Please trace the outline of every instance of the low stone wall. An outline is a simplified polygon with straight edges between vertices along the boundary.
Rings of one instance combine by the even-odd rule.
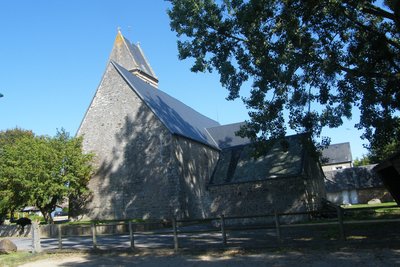
[[[60,228],[62,232],[62,236],[92,236],[92,229],[90,224],[86,225],[74,225],[50,224],[48,225],[40,225],[40,233],[41,237],[46,238],[54,238],[58,237],[58,232]],[[23,232],[21,227],[17,225],[0,225],[0,237],[31,237],[31,225],[26,226]],[[129,234],[129,228],[128,224],[112,224],[96,225],[96,233],[100,235],[116,235]],[[133,224],[134,231],[142,232],[145,231],[150,231],[155,229],[159,229],[165,227],[160,223],[156,223],[152,224]]]
[[[53,224],[51,225],[43,225],[40,229],[42,237],[57,237],[59,229],[61,229],[62,236],[92,236],[92,229],[91,225],[61,225]],[[123,224],[113,225],[96,225],[96,233],[101,235],[106,234],[125,234],[129,233],[128,225]]]
[[[358,190],[358,197],[359,203],[365,204],[369,201],[373,199],[379,199],[382,203],[386,202],[390,202],[394,201],[393,197],[389,193],[386,188],[376,188],[372,189],[366,189]]]
[[[347,194],[347,200],[352,204],[367,204],[369,200],[375,199],[379,199],[382,203],[386,202],[390,202],[394,201],[393,198],[388,191],[384,188],[370,188],[368,189],[364,189],[348,191],[333,192],[327,193],[327,199],[333,203],[339,205],[344,204],[345,200],[343,196]]]
[[[23,230],[22,227],[18,225],[0,225],[0,237],[30,237],[31,235],[31,226],[29,225],[25,226]]]

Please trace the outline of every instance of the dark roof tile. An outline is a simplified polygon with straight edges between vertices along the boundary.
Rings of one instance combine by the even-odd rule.
[[[352,162],[352,155],[349,141],[345,143],[333,144],[332,144],[322,151],[322,159],[323,165],[335,164],[347,162]]]
[[[231,124],[218,126],[210,128],[207,128],[207,130],[217,144],[222,149],[229,147],[247,144],[251,143],[250,139],[241,137],[236,135],[235,133],[240,130],[240,127],[246,123],[244,122],[239,122],[241,123],[237,123]]]
[[[206,128],[214,127],[219,125],[219,123],[203,115],[176,99],[145,82],[122,67],[115,62],[111,62],[120,74],[127,82],[130,86],[148,106],[163,123],[168,128],[171,133],[183,136],[188,138],[205,144],[218,149],[217,145],[208,133]]]
[[[377,165],[366,165],[368,166],[363,166],[343,169],[339,170],[328,171],[324,172],[326,179],[326,188],[327,192],[339,192],[345,190],[363,189],[379,187],[383,187],[383,183],[379,178],[376,173],[371,170]]]
[[[216,167],[210,183],[212,185],[219,185],[223,184],[247,182],[261,180],[287,177],[296,176],[301,174],[303,170],[303,154],[304,149],[303,140],[304,135],[292,135],[285,138],[289,145],[287,151],[283,148],[280,142],[275,143],[268,153],[264,156],[254,159],[252,152],[253,146],[249,145],[230,147],[225,148],[221,151],[219,160]]]

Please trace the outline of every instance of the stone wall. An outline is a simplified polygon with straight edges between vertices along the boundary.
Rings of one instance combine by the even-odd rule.
[[[180,218],[197,218],[225,216],[240,216],[266,214],[272,214],[276,210],[280,212],[293,212],[314,210],[318,208],[322,198],[326,198],[322,169],[318,164],[309,158],[305,159],[303,163],[304,172],[300,175],[283,178],[272,178],[264,180],[240,183],[230,183],[219,185],[210,185],[209,182],[219,157],[219,152],[213,149],[182,137],[174,137],[175,156],[179,163],[180,189],[179,193],[180,211]],[[297,220],[293,216],[291,219]]]
[[[306,172],[294,177],[276,178],[254,182],[209,186],[209,181],[219,157],[219,151],[213,148],[171,133],[117,72],[113,65],[109,64],[94,98],[77,134],[84,137],[83,148],[85,152],[94,152],[98,170],[88,185],[94,194],[83,212],[90,219],[123,219],[132,218],[155,219],[170,219],[173,215],[182,218],[200,218],[223,215],[228,216],[253,215],[271,213],[275,210],[282,212],[305,211],[313,208],[321,197],[320,186],[320,174],[314,166],[306,166]],[[308,164],[313,161],[304,161]]]
[[[18,225],[0,225],[0,237],[31,237],[31,225],[28,225],[23,228],[25,229],[20,228],[22,227]]]
[[[219,216],[222,214],[226,216],[247,216],[263,214],[273,214],[275,210],[279,212],[290,212],[305,211],[304,198],[304,185],[303,180],[299,177],[293,177],[289,178],[273,178],[262,181],[232,184],[209,186],[209,191],[211,199],[211,216]]]
[[[391,202],[395,200],[393,198],[386,188],[371,188],[369,189],[363,189],[357,190],[359,203],[361,204],[365,204],[369,201],[373,199],[379,199],[382,203],[387,202]]]
[[[305,198],[304,200],[308,210],[316,210],[320,208],[322,203],[322,200],[327,198],[326,193],[324,179],[325,177],[322,169],[318,161],[313,159],[312,156],[307,156],[306,152],[303,157],[303,172],[304,172],[303,176],[305,187]]]
[[[214,149],[183,137],[175,136],[174,141],[175,155],[175,159],[179,168],[180,185],[179,196],[180,210],[179,217],[184,218],[201,218],[208,217],[210,213],[210,200],[207,187],[216,163],[218,159],[219,152]]]
[[[179,182],[177,178],[176,169],[172,164],[172,137],[170,133],[138,96],[126,83],[111,64],[109,64],[101,83],[81,125],[78,135],[84,135],[83,146],[84,152],[94,152],[96,165],[99,169],[88,185],[94,194],[86,208],[87,218],[94,219],[157,218],[170,218],[178,206],[177,193]]]
[[[327,193],[327,199],[332,202],[339,205],[344,204],[349,204],[345,202],[350,202],[350,204],[367,204],[369,200],[375,199],[379,199],[382,203],[394,201],[393,197],[391,195],[387,190],[388,189],[381,187],[383,188],[370,188],[354,190],[347,190],[336,192],[331,192]]]
[[[272,214],[275,210],[280,213],[291,212],[300,212],[318,209],[321,203],[322,198],[326,197],[322,170],[318,163],[308,157],[304,156],[303,161],[303,170],[300,175],[277,178],[271,178],[264,180],[239,183],[233,184],[211,185],[208,188],[211,205],[210,207],[212,216],[218,216],[222,214],[226,216],[240,216],[264,214]],[[293,217],[291,219],[297,219]]]

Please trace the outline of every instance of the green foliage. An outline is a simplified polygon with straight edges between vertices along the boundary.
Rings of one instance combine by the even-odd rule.
[[[180,59],[194,58],[194,63],[191,70],[195,72],[214,71],[219,72],[221,84],[229,90],[228,99],[234,99],[240,96],[240,90],[244,82],[248,81],[252,82],[252,89],[249,97],[242,98],[249,111],[250,119],[247,125],[241,130],[240,135],[249,137],[256,141],[283,137],[288,127],[300,133],[305,132],[311,133],[314,138],[320,138],[322,127],[339,127],[345,118],[351,119],[353,106],[361,111],[359,122],[354,126],[365,131],[362,137],[369,140],[371,148],[381,147],[395,140],[400,140],[400,122],[399,118],[400,100],[400,0],[395,0],[382,2],[370,0],[355,1],[265,0],[226,0],[222,1],[204,0],[170,0],[171,8],[168,12],[171,21],[170,25],[180,38],[178,45]],[[330,140],[322,137],[322,143]]]
[[[376,162],[378,163],[385,160],[389,158],[400,151],[400,141],[395,139],[390,142],[384,145],[380,146],[375,146],[370,148],[370,152],[368,156],[372,162]]]
[[[86,186],[92,173],[92,168],[91,163],[92,155],[83,154],[81,148],[82,138],[72,138],[62,129],[55,137],[39,136],[22,134],[15,138],[9,138],[10,142],[4,142],[1,147],[0,162],[0,194],[2,197],[0,203],[2,210],[14,210],[22,207],[26,205],[32,205],[39,208],[47,222],[51,221],[50,213],[56,208],[56,205],[65,201],[70,197],[85,197],[89,192]]]
[[[354,167],[356,167],[368,165],[373,164],[374,162],[373,163],[368,155],[362,155],[364,156],[360,159],[356,158],[353,162]]]
[[[33,140],[34,137],[32,132],[16,128],[16,129],[0,132],[0,214],[6,215],[8,211],[12,211],[22,207],[24,205],[29,202],[29,195],[27,187],[24,182],[24,173],[22,170],[27,163],[23,159],[25,151],[20,151],[16,148],[20,140]]]
[[[392,156],[400,152],[400,144],[399,140],[392,140],[392,141],[386,144],[387,145],[377,146],[371,146],[367,155],[365,155],[360,159],[357,158],[354,162],[354,166],[361,166],[371,164],[379,163],[386,160]]]

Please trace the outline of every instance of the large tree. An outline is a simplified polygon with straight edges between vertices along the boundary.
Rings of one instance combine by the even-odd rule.
[[[241,132],[257,141],[283,137],[288,127],[299,132],[307,132],[318,138],[323,127],[339,127],[345,118],[351,119],[353,108],[359,108],[361,115],[354,127],[365,130],[362,138],[368,139],[372,148],[379,147],[400,139],[400,121],[399,117],[400,99],[400,1],[343,0],[225,0],[221,1],[205,0],[170,0],[171,8],[168,12],[171,20],[170,26],[180,38],[178,45],[180,59],[195,58],[191,71],[215,71],[219,72],[221,84],[229,90],[228,99],[234,99],[240,96],[240,90],[244,82],[249,81],[253,84],[250,95],[242,98],[249,111],[250,120],[247,125]]]
[[[29,139],[34,137],[33,132],[22,129],[16,128],[11,130],[1,131],[0,134],[0,177],[0,217],[4,216],[7,212],[15,210],[22,207],[29,201],[29,196],[24,183],[22,183],[20,178],[22,174],[19,172],[20,168],[14,168],[9,165],[2,164],[6,155],[10,155],[15,153],[15,150],[11,149],[15,144],[19,140],[23,138]],[[14,176],[4,175],[6,173],[10,173],[12,172]],[[8,146],[7,150],[5,146]]]
[[[55,137],[41,136],[22,136],[7,144],[2,144],[0,154],[0,194],[7,197],[2,206],[7,205],[10,210],[26,205],[33,205],[39,208],[44,217],[46,222],[52,222],[51,212],[55,210],[57,204],[60,204],[65,201],[70,197],[85,197],[88,193],[87,184],[92,173],[92,167],[91,163],[92,155],[82,154],[81,144],[82,138],[72,138],[64,131],[60,131]]]

